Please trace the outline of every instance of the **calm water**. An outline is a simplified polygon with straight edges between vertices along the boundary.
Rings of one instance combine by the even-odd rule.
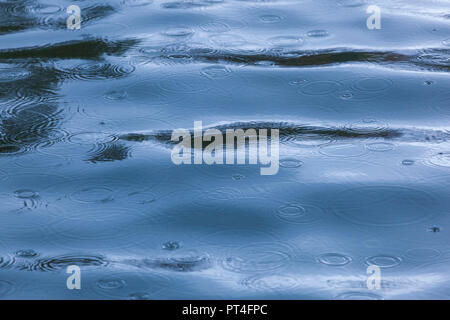
[[[403,298],[448,299],[450,295],[450,3],[446,0],[376,1],[381,9],[381,30],[369,30],[366,26],[368,0],[259,0],[121,1],[0,0],[0,297],[35,299],[170,299],[174,298],[391,299]],[[280,128],[280,169],[277,175],[261,177],[258,165],[173,165],[166,133],[177,128],[190,128],[200,119],[206,125]],[[371,263],[381,267],[381,290],[366,289],[366,269]],[[81,290],[66,289],[66,269],[70,264],[81,267]],[[81,8],[81,30],[66,29],[67,7],[73,3]]]

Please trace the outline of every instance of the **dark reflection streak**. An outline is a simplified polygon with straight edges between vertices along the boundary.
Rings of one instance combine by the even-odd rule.
[[[46,59],[100,59],[104,54],[109,55],[121,56],[128,50],[140,42],[137,40],[131,39],[119,41],[108,41],[104,39],[86,39],[88,40],[72,41],[43,46],[21,48],[15,49],[0,50],[0,60],[7,60],[17,59],[28,60],[37,59],[41,60]]]
[[[337,64],[362,62],[367,63],[373,63],[390,66],[391,65],[407,66],[438,71],[450,71],[450,65],[448,61],[450,54],[450,50],[446,49],[425,49],[421,51],[408,54],[404,53],[390,52],[366,51],[356,51],[352,49],[344,48],[339,48],[316,51],[287,51],[269,50],[263,53],[247,54],[236,51],[216,51],[210,54],[211,50],[195,48],[197,49],[189,48],[175,53],[189,55],[193,61],[215,63],[221,63],[225,62],[238,64],[257,65],[262,62],[271,62],[273,65],[285,67],[301,67],[331,65]],[[171,59],[174,53],[173,51],[170,56],[164,54],[157,57],[159,59]]]
[[[447,131],[431,130],[392,128],[371,129],[369,125],[367,128],[359,128],[355,130],[351,128],[341,127],[328,127],[304,125],[286,122],[258,122],[239,122],[205,128],[206,129],[214,128],[222,132],[223,142],[226,138],[225,133],[227,129],[244,129],[242,130],[253,129],[257,130],[264,129],[278,129],[280,140],[282,141],[294,138],[300,141],[302,139],[332,140],[347,139],[366,139],[377,138],[388,139],[399,139],[406,142],[411,141],[427,142],[428,143],[446,141],[450,139],[450,135]],[[120,140],[137,142],[150,141],[155,141],[169,145],[179,143],[171,140],[172,130],[159,130],[161,131],[150,132],[145,134],[141,133],[130,133],[117,136]],[[210,142],[204,142],[203,147],[206,147]],[[190,129],[191,137],[193,137],[193,131]]]

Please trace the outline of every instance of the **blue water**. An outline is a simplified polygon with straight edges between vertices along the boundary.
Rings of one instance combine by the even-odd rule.
[[[0,299],[265,299],[448,299],[450,295],[450,2],[443,0],[376,1],[381,10],[381,29],[369,30],[366,25],[370,1],[360,0],[196,0],[180,1],[122,0],[118,1],[0,0]],[[280,169],[277,175],[262,176],[258,165],[174,165],[171,160],[170,131],[179,128],[192,128],[194,121],[202,121],[204,126],[261,128],[268,127],[280,129]],[[66,29],[67,7],[74,4],[81,8],[81,30]],[[69,290],[66,285],[68,265],[78,265],[81,270],[81,290]],[[371,264],[381,267],[381,289],[368,290],[366,268]]]

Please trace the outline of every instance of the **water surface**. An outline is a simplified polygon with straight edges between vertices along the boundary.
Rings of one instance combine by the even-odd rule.
[[[450,3],[444,0],[376,1],[381,10],[381,30],[369,30],[366,26],[368,0],[181,0],[116,0],[110,1],[0,0],[0,260],[0,299],[171,299],[449,299],[450,229]],[[193,127],[194,121],[202,121],[206,128],[276,128],[280,130],[280,169],[277,175],[261,177],[258,165],[174,165],[170,159],[172,129]],[[66,267],[78,264],[82,273],[82,290],[66,289]],[[373,263],[381,268],[381,290],[368,290],[366,268]],[[81,30],[67,30],[67,7],[74,4],[81,8]]]

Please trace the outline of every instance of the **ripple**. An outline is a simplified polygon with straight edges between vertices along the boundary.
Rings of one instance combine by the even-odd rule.
[[[241,174],[233,174],[231,177],[233,180],[238,181],[246,179],[246,176]]]
[[[280,167],[289,168],[297,168],[302,166],[303,165],[303,161],[293,158],[281,158],[279,162]]]
[[[170,241],[163,243],[162,246],[161,246],[163,250],[167,250],[171,251],[179,249],[181,245],[180,244],[179,242],[175,241]]]
[[[349,91],[345,91],[347,92],[344,92],[340,94],[340,98],[344,100],[351,100],[354,96],[355,95],[351,92]]]
[[[394,145],[392,143],[382,142],[374,142],[376,143],[372,143],[366,144],[366,148],[371,151],[382,152],[390,151],[394,149]]]
[[[232,71],[228,68],[224,66],[210,66],[202,68],[201,73],[202,74],[211,79],[219,79],[223,78],[228,77],[232,74]]]
[[[218,33],[227,32],[231,30],[231,28],[226,22],[222,21],[210,21],[200,26],[201,29],[206,32],[213,33]]]
[[[64,117],[64,111],[54,103],[36,103],[29,104],[22,103],[7,110],[2,118],[1,129],[3,133],[0,146],[0,153],[12,155],[23,153],[28,149],[37,149],[43,147],[48,147],[61,140],[65,137],[66,132],[60,128],[60,124]]]
[[[406,258],[417,261],[428,261],[436,259],[441,256],[441,252],[439,250],[431,248],[414,248],[406,251],[405,256]]]
[[[109,290],[120,289],[126,286],[126,281],[122,279],[118,278],[110,277],[109,278],[101,279],[96,282],[96,286],[101,289]]]
[[[323,264],[331,266],[343,266],[349,264],[352,260],[352,258],[338,253],[328,253],[320,255],[317,259],[317,261]]]
[[[438,153],[430,156],[426,159],[425,160],[425,164],[438,167],[442,167],[446,168],[450,167],[450,152],[440,152]]]
[[[270,14],[266,14],[259,17],[259,20],[264,23],[277,23],[283,20],[283,17],[276,15]]]
[[[15,196],[13,197],[9,194],[0,194],[0,199],[2,203],[2,208],[4,213],[21,213],[27,210],[37,209],[41,204],[40,196],[25,198],[21,198],[13,194]]]
[[[276,292],[291,290],[298,287],[302,285],[301,281],[295,277],[283,274],[263,274],[261,275],[256,275],[246,278],[240,282],[241,286],[251,289],[264,291],[265,293]]]
[[[340,294],[335,297],[335,299],[340,300],[381,300],[384,298],[381,296],[373,293],[365,292],[359,292],[354,291],[350,292],[345,292]]]
[[[374,256],[366,258],[366,264],[371,265],[375,265],[381,268],[390,268],[395,267],[401,264],[402,260],[398,257],[386,255],[376,255],[378,256]]]
[[[35,198],[33,199],[39,198],[39,193],[36,192],[32,190],[26,189],[22,189],[14,191],[14,195],[18,198],[23,199],[30,199]]]
[[[11,282],[4,280],[0,280],[0,297],[3,297],[8,295],[13,291],[14,287],[14,286]]]
[[[299,134],[283,135],[280,140],[281,143],[288,145],[291,147],[302,148],[314,148],[330,144],[333,140],[324,136],[312,133],[308,133],[304,132],[305,133]],[[305,129],[307,128],[305,125]]]
[[[0,256],[0,270],[9,269],[13,266],[14,266],[16,261],[14,257],[15,256],[9,255],[5,255],[7,256]]]
[[[137,293],[144,293],[147,298],[149,294],[154,297],[158,292],[166,287],[170,284],[169,278],[159,274],[144,274],[132,272],[123,272],[121,273],[115,273],[99,279],[94,283],[93,290],[97,293],[108,298],[121,299],[129,299],[135,297],[143,297],[143,295],[137,295]]]
[[[32,249],[23,249],[15,252],[15,255],[21,258],[33,258],[39,256],[39,253]]]
[[[320,38],[327,37],[329,36],[329,32],[326,30],[312,30],[307,32],[307,36],[313,38]]]
[[[39,4],[39,5],[33,8],[32,11],[38,14],[54,14],[59,12],[63,10],[62,9],[60,6],[51,4]]]
[[[342,158],[353,157],[359,157],[365,155],[367,151],[363,144],[343,143],[337,144],[330,144],[323,146],[321,146],[319,152],[325,156]]]
[[[308,95],[327,95],[332,93],[338,90],[340,86],[341,85],[337,82],[331,81],[313,81],[303,86],[300,90],[301,93]]]
[[[178,26],[180,27],[173,27],[168,29],[163,32],[163,34],[169,37],[184,38],[186,38],[191,37],[194,33],[194,32],[191,28],[183,26]]]
[[[294,79],[290,81],[289,80],[289,85],[296,86],[301,86],[307,83],[309,81],[306,79]]]
[[[270,243],[259,243],[249,244],[238,248],[236,253],[232,253],[230,254],[222,260],[222,266],[229,271],[241,273],[250,273],[274,270],[279,268],[289,263],[292,258],[292,248],[285,244],[281,243],[272,242]]]
[[[44,271],[42,272],[64,270],[71,265],[76,265],[80,267],[103,267],[107,266],[108,262],[101,256],[89,255],[59,255],[61,256],[48,257],[39,259],[32,263],[28,268],[31,271]]]
[[[409,166],[413,165],[415,164],[415,160],[407,159],[403,160],[402,161],[402,165]]]
[[[128,64],[118,65],[109,63],[93,62],[88,62],[77,65],[75,68],[66,71],[68,77],[74,80],[83,80],[87,81],[100,80],[116,79],[128,76],[135,71],[135,66]]]
[[[113,100],[122,100],[126,99],[127,95],[128,95],[127,91],[123,90],[112,90],[107,92],[106,92],[104,96],[106,99]]]
[[[389,126],[385,123],[376,119],[366,118],[368,119],[363,119],[359,121],[354,122],[345,127],[348,130],[355,133],[360,134],[372,134],[377,133],[388,130]]]
[[[303,45],[305,40],[301,37],[293,36],[275,36],[277,37],[272,37],[267,40],[268,42],[277,48],[285,49],[286,48],[299,47]]]
[[[105,187],[88,187],[77,191],[71,194],[70,197],[73,200],[82,203],[93,203],[98,202],[102,203],[109,202],[113,200],[113,190]]]
[[[436,208],[437,204],[435,199],[427,193],[423,191],[399,186],[366,186],[349,189],[339,193],[336,198],[331,200],[336,215],[351,222],[359,224],[375,226],[398,226],[416,223],[429,219],[437,212]]]
[[[306,224],[313,223],[321,219],[323,215],[323,211],[318,207],[310,205],[300,204],[285,204],[278,208],[275,213],[276,217],[283,221],[288,223],[301,224]]]
[[[24,68],[8,65],[4,65],[0,63],[0,83],[7,82],[16,81],[27,78],[31,75],[30,71]]]
[[[380,78],[364,78],[357,81],[353,84],[353,88],[364,92],[368,91],[369,92],[378,92],[387,90],[393,86],[393,81],[388,79]]]
[[[442,44],[445,46],[450,47],[450,38],[448,39],[446,39],[442,41]]]
[[[187,253],[181,252],[176,255],[168,257],[160,258],[144,259],[133,265],[143,268],[162,269],[162,270],[178,272],[192,272],[204,270],[210,268],[212,263],[209,255],[202,253],[199,254],[195,252],[191,253]]]
[[[156,202],[157,198],[156,194],[146,191],[136,191],[128,194],[128,199],[132,201],[133,203],[142,204],[146,204]]]

